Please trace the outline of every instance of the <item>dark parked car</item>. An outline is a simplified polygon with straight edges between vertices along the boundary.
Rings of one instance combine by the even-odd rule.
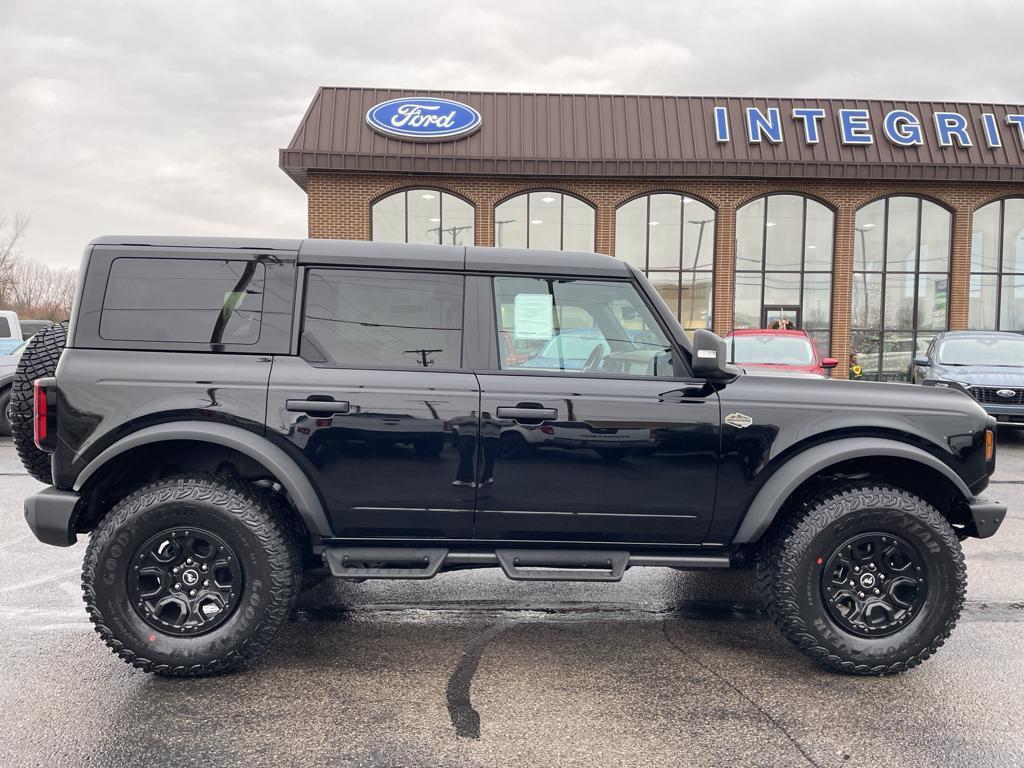
[[[961,540],[995,534],[1007,508],[981,496],[995,467],[994,420],[967,397],[939,388],[746,375],[726,361],[724,340],[698,329],[692,343],[648,281],[626,262],[602,255],[337,241],[106,237],[89,244],[71,322],[37,333],[18,366],[12,407],[15,442],[28,471],[49,485],[25,501],[26,522],[42,542],[67,547],[88,532],[82,581],[87,610],[101,638],[119,657],[141,669],[177,677],[237,669],[261,651],[289,615],[304,579],[327,571],[338,579],[429,578],[443,571],[494,566],[513,579],[619,581],[629,567],[714,569],[755,565],[768,614],[793,644],[826,667],[854,674],[883,674],[909,669],[931,655],[954,629],[967,585]],[[506,461],[501,438],[519,427],[541,449]],[[557,353],[562,327],[588,339],[586,359]],[[615,449],[612,463],[597,450]]]
[[[959,331],[939,333],[928,347],[926,354],[915,358],[911,370],[911,382],[942,388],[950,388],[965,392],[980,403],[983,408],[1001,423],[1024,424],[1024,335],[1007,332],[985,331]]]

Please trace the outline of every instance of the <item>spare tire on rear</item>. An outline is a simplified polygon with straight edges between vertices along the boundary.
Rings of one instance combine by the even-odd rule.
[[[33,430],[33,382],[37,379],[52,376],[66,343],[68,322],[64,321],[36,333],[24,350],[18,364],[11,389],[10,415],[11,433],[19,458],[30,475],[40,481],[48,484],[52,482],[50,455],[35,446]]]

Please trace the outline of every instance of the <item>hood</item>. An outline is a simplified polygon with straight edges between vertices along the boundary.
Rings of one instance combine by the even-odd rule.
[[[930,372],[928,377],[945,379],[971,385],[1024,387],[1024,366],[1010,366],[970,365],[956,366],[936,364]]]
[[[748,364],[742,366],[745,372],[750,375],[761,376],[784,377],[819,379],[827,378],[822,374],[817,372],[816,368],[810,367],[806,368],[789,366],[765,365]]]

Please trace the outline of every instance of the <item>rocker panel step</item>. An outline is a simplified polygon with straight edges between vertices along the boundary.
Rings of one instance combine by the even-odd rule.
[[[616,582],[621,580],[629,561],[628,551],[516,549],[496,549],[495,553],[499,564],[508,578],[515,580],[577,581],[593,581]]]
[[[371,547],[359,548],[328,548],[322,555],[333,577],[350,578],[415,579],[428,579],[435,576],[448,554],[448,550],[443,548]]]

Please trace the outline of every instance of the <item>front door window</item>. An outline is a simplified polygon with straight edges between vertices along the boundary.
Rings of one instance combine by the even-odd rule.
[[[628,282],[498,277],[495,281],[495,299],[499,333],[499,363],[502,370],[517,370],[665,377],[674,375],[671,344],[634,286]]]

